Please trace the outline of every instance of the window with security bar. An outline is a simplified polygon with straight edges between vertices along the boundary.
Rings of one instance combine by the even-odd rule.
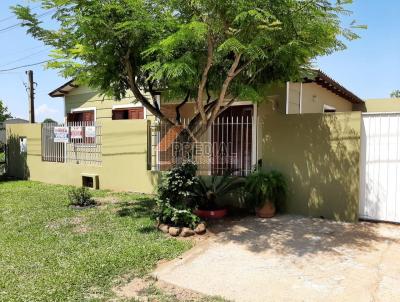
[[[222,175],[229,172],[235,175],[247,175],[252,171],[253,131],[253,106],[245,106],[233,106],[224,111],[212,124],[208,130],[201,137],[195,138],[191,135],[189,127],[189,120],[182,120],[182,125],[174,126],[161,122],[156,123],[152,127],[152,170],[165,171],[185,160],[192,160],[197,163],[199,174],[210,175]]]

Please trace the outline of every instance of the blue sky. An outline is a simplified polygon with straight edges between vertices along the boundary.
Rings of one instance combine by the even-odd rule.
[[[397,15],[400,11],[400,1],[396,0],[355,0],[351,8],[354,12],[351,19],[356,19],[359,23],[368,25],[368,30],[360,31],[361,39],[348,44],[348,49],[317,60],[318,66],[329,75],[362,98],[380,98],[389,97],[390,92],[396,89],[400,89],[400,19]],[[9,7],[18,3],[27,4],[29,1],[1,0],[0,5],[0,70],[42,61],[48,58],[49,49],[25,34],[25,30],[18,27],[3,31],[1,30],[19,22],[15,18],[5,19],[11,16]],[[34,72],[34,79],[37,84],[36,105],[36,115],[37,121],[42,121],[45,117],[50,117],[59,121],[63,120],[63,107],[62,98],[53,99],[48,96],[49,92],[66,81],[53,70],[45,70],[41,65],[30,67]],[[9,72],[0,72],[0,99],[4,100],[14,117],[28,118],[28,108],[27,95],[24,85],[26,81],[25,68]],[[48,17],[42,19],[45,23],[50,21]],[[32,2],[31,6],[35,8],[38,4]]]

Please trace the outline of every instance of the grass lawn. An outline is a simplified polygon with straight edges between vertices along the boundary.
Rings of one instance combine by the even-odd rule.
[[[160,259],[170,259],[176,257],[189,248],[191,243],[168,238],[156,230],[150,217],[152,201],[144,195],[127,194],[98,191],[94,195],[110,201],[97,207],[83,210],[69,208],[67,197],[68,187],[25,181],[0,182],[0,301],[80,301],[84,300],[101,301],[113,298],[112,288],[120,277],[127,274],[132,277],[141,277],[150,271]]]

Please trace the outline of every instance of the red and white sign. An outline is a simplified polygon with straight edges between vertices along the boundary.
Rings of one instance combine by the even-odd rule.
[[[71,126],[71,132],[70,130],[71,134],[71,139],[82,139],[83,137],[83,127],[79,126]]]
[[[68,136],[69,130],[68,132],[68,127],[54,127],[54,142],[67,143],[68,141]]]

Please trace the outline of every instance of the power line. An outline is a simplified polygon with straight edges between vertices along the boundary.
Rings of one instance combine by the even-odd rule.
[[[6,72],[15,70],[27,67],[35,66],[38,65],[49,62],[53,61],[56,59],[52,59],[48,60],[45,60],[40,62],[24,65],[11,68],[7,69],[0,70],[0,72]]]
[[[0,18],[0,23],[13,19],[15,16],[16,15],[11,15],[11,16],[1,19]],[[37,10],[35,9],[42,7],[39,5],[37,6],[36,6],[30,9],[33,10]]]
[[[45,49],[28,55],[15,60],[9,62],[1,65],[0,66],[1,67],[7,66],[12,64],[18,62],[28,59],[31,57],[36,55],[47,51],[47,49]]]
[[[23,21],[20,22],[13,25],[11,25],[7,27],[0,29],[0,33],[6,32],[13,29],[18,27],[23,24]],[[53,10],[50,10],[39,15],[38,16],[37,18],[39,19],[48,15],[55,11],[55,9],[51,9]]]

